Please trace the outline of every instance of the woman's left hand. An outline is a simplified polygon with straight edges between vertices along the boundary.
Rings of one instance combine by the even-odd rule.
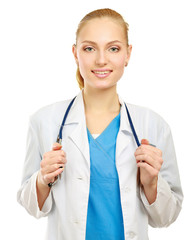
[[[142,139],[140,147],[138,147],[135,153],[135,156],[137,163],[138,168],[140,168],[140,182],[144,188],[144,191],[146,195],[151,194],[153,190],[155,199],[154,200],[156,199],[156,193],[158,177],[158,174],[160,170],[163,163],[162,155],[162,151],[159,149],[150,145],[149,146],[149,141],[145,139]]]

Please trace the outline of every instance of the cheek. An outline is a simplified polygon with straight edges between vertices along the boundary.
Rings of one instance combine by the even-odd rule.
[[[91,65],[89,64],[92,64],[92,61],[90,57],[86,57],[86,56],[82,54],[78,56],[78,61],[80,69],[81,68],[86,68]]]
[[[83,56],[85,55],[82,55],[78,56],[78,61],[80,73],[85,80],[88,76],[89,74],[89,70],[90,68],[91,70],[92,62],[91,58],[87,57]]]
[[[117,66],[119,68],[124,68],[126,62],[126,58],[123,54],[122,56],[118,56],[118,58],[113,58],[113,60],[112,60],[115,66]]]

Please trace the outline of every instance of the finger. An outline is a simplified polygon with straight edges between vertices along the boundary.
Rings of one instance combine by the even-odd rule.
[[[66,157],[66,153],[62,150],[54,150],[56,151],[51,151],[44,153],[43,158],[44,159],[48,159],[48,161],[53,159],[54,158],[60,157],[59,158],[61,157],[64,158]]]
[[[143,147],[145,146],[143,145],[141,146],[137,149],[136,148],[135,155],[135,156],[140,155],[151,155],[153,157],[159,156],[157,152],[150,148]]]
[[[53,144],[52,149],[53,151],[60,150],[62,147],[62,145],[56,142],[56,143]]]
[[[162,160],[161,155],[162,157],[162,152],[158,149],[146,144],[149,144],[149,141],[146,139],[142,139],[141,141],[142,145],[136,150],[135,155],[135,159],[136,157],[137,162],[145,162],[149,164],[151,166],[158,170],[160,170],[162,164]]]
[[[146,145],[143,147],[148,147],[146,148],[151,149],[155,151],[156,153],[156,146],[152,144],[150,144],[150,142],[146,139],[142,139],[141,141],[141,145]]]
[[[54,182],[55,177],[62,173],[64,169],[62,168],[60,168],[55,171],[51,173],[50,173],[44,175],[44,179],[47,184],[51,182]]]
[[[137,164],[139,162],[146,162],[151,165],[153,165],[154,160],[151,156],[146,154],[147,155],[138,155],[135,157],[136,159]]]
[[[146,139],[142,139],[141,142],[141,144],[148,145],[149,145],[149,141]]]
[[[141,142],[141,144],[145,145],[149,145],[155,147],[157,147],[155,145],[150,143],[147,139],[142,139]]]
[[[141,145],[148,145],[155,148],[157,147],[155,145],[150,143],[147,139],[142,139],[141,141]]]
[[[145,154],[141,155],[136,155],[136,158],[135,156],[137,163],[140,162],[144,162],[148,164],[152,167],[158,170],[158,172],[161,168],[163,161],[161,157],[155,156],[148,154]]]
[[[52,156],[51,158],[50,156],[50,162],[49,160],[50,163],[48,164],[57,164],[55,163],[61,164],[65,164],[67,160],[66,161],[66,156],[63,156],[60,152],[59,154],[53,155]]]
[[[67,161],[67,159],[66,158],[58,157],[60,158],[45,159],[41,161],[40,166],[42,173],[42,175],[47,174],[45,173],[50,173],[58,169],[59,168],[60,168],[64,167]]]
[[[141,146],[137,148],[135,154],[143,154],[148,152],[146,151],[150,152],[149,151],[156,154],[156,155],[160,157],[161,155],[162,157],[162,151],[159,149],[150,145],[141,144],[143,145],[139,145]]]
[[[148,164],[144,162],[139,162],[138,161],[137,166],[143,171],[149,172],[147,173],[152,176],[153,178],[153,176],[157,176],[159,172],[159,171]]]
[[[44,173],[44,175],[47,174],[54,172],[59,169],[62,168],[60,169],[64,169],[65,168],[65,164],[51,164],[53,165],[48,165],[43,169]]]

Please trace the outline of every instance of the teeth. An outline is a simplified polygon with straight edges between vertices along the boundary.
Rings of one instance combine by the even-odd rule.
[[[92,71],[96,74],[104,74],[102,75],[109,73],[111,72],[109,71],[103,71],[105,72],[101,71],[102,72],[98,71]]]

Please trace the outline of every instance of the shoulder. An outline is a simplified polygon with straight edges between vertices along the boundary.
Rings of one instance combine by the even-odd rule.
[[[126,103],[128,109],[136,125],[148,126],[150,129],[157,128],[161,130],[170,128],[168,124],[162,116],[158,113],[151,109],[147,107],[140,106],[128,103]]]
[[[132,119],[133,123],[137,126],[142,128],[149,127],[162,128],[163,126],[167,128],[169,128],[169,126],[163,117],[158,113],[151,109],[147,107],[137,105],[126,102],[119,94],[119,100],[121,104],[126,104],[127,107]]]
[[[163,117],[153,110],[147,107],[136,105],[128,103],[126,103],[128,109],[132,114],[136,115],[141,116],[141,115],[147,117],[155,118],[159,119],[164,120]]]
[[[127,103],[129,104],[126,104],[136,130],[138,135],[139,139],[143,139],[144,138],[149,140],[149,142],[157,146],[158,148],[163,150],[166,143],[171,137],[171,132],[170,127],[166,121],[165,122],[164,118],[154,111],[149,108],[135,105],[131,104]]]
[[[30,116],[30,120],[31,122],[35,122],[39,123],[44,122],[54,121],[58,123],[60,122],[58,121],[62,119],[65,112],[69,104],[72,99],[67,99],[69,100],[66,100],[54,103],[43,107],[39,109],[34,113]]]

